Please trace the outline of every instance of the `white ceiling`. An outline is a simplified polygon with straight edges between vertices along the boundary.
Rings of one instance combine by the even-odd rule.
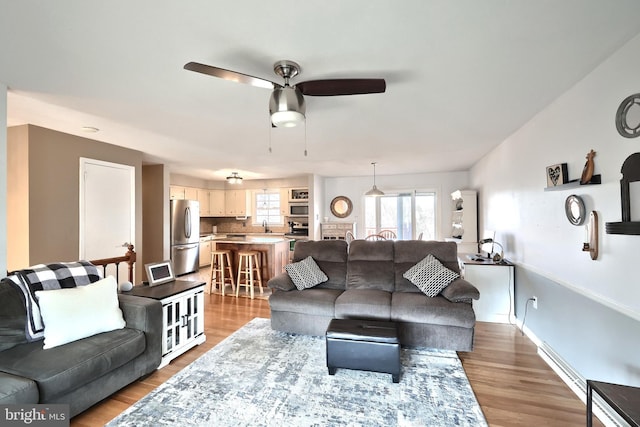
[[[8,125],[33,124],[143,151],[145,161],[167,163],[171,171],[216,181],[236,170],[247,179],[279,178],[309,173],[330,176],[369,175],[376,160],[378,175],[466,170],[640,31],[640,2],[633,0],[444,0],[378,1],[374,0],[270,1],[81,0],[33,1],[0,0],[0,81],[8,86]],[[183,70],[185,62],[196,61],[279,82],[271,66],[282,58],[299,62],[303,73],[291,82],[325,78],[378,77],[386,79],[387,91],[383,94],[334,97],[307,97],[307,125],[291,129],[271,129],[268,116],[269,90],[241,84]],[[100,128],[98,133],[84,133],[83,125]]]

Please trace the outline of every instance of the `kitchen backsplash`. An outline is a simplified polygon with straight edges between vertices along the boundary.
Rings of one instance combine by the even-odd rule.
[[[259,233],[264,232],[264,227],[260,226],[253,226],[251,217],[246,220],[237,220],[234,218],[200,218],[200,233],[203,234],[213,232],[213,226],[217,226],[217,234],[238,233]],[[269,226],[270,230],[275,233],[285,233],[289,231],[288,225],[283,226]]]

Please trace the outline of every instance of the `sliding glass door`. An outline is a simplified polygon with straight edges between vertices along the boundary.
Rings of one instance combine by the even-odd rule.
[[[399,240],[408,240],[415,239],[422,233],[422,240],[434,240],[436,225],[436,193],[425,191],[412,191],[410,192],[400,192],[395,194],[387,193],[383,196],[373,197],[365,197],[365,235],[377,234],[382,230],[390,230],[394,232]]]

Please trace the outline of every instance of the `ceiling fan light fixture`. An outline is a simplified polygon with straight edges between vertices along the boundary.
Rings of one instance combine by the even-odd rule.
[[[241,184],[243,179],[241,176],[239,176],[237,172],[232,172],[232,174],[231,175],[226,177],[227,183],[232,184]]]
[[[294,127],[304,122],[306,109],[304,99],[302,94],[298,89],[287,86],[274,89],[270,98],[269,107],[270,115],[272,124],[277,127]]]
[[[304,122],[306,116],[296,111],[279,111],[271,114],[271,120],[274,126],[279,127],[294,127]]]
[[[376,197],[385,195],[383,194],[385,193],[378,189],[375,183],[375,179],[376,175],[375,172],[375,168],[376,162],[372,162],[373,167],[374,171],[373,176],[374,179],[373,186],[370,190],[365,193],[365,196],[372,196]]]

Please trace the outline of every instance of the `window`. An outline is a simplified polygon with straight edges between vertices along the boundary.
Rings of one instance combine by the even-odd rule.
[[[378,197],[365,197],[365,235],[377,234],[382,230],[390,230],[394,232],[399,240],[408,240],[415,239],[423,232],[422,240],[435,240],[436,220],[436,192],[422,192],[415,191],[395,194],[388,193]]]
[[[281,203],[280,192],[277,190],[265,190],[261,192],[257,191],[254,194],[254,201],[255,211],[253,223],[261,226],[265,220],[268,225],[282,225],[284,224],[280,209]]]

